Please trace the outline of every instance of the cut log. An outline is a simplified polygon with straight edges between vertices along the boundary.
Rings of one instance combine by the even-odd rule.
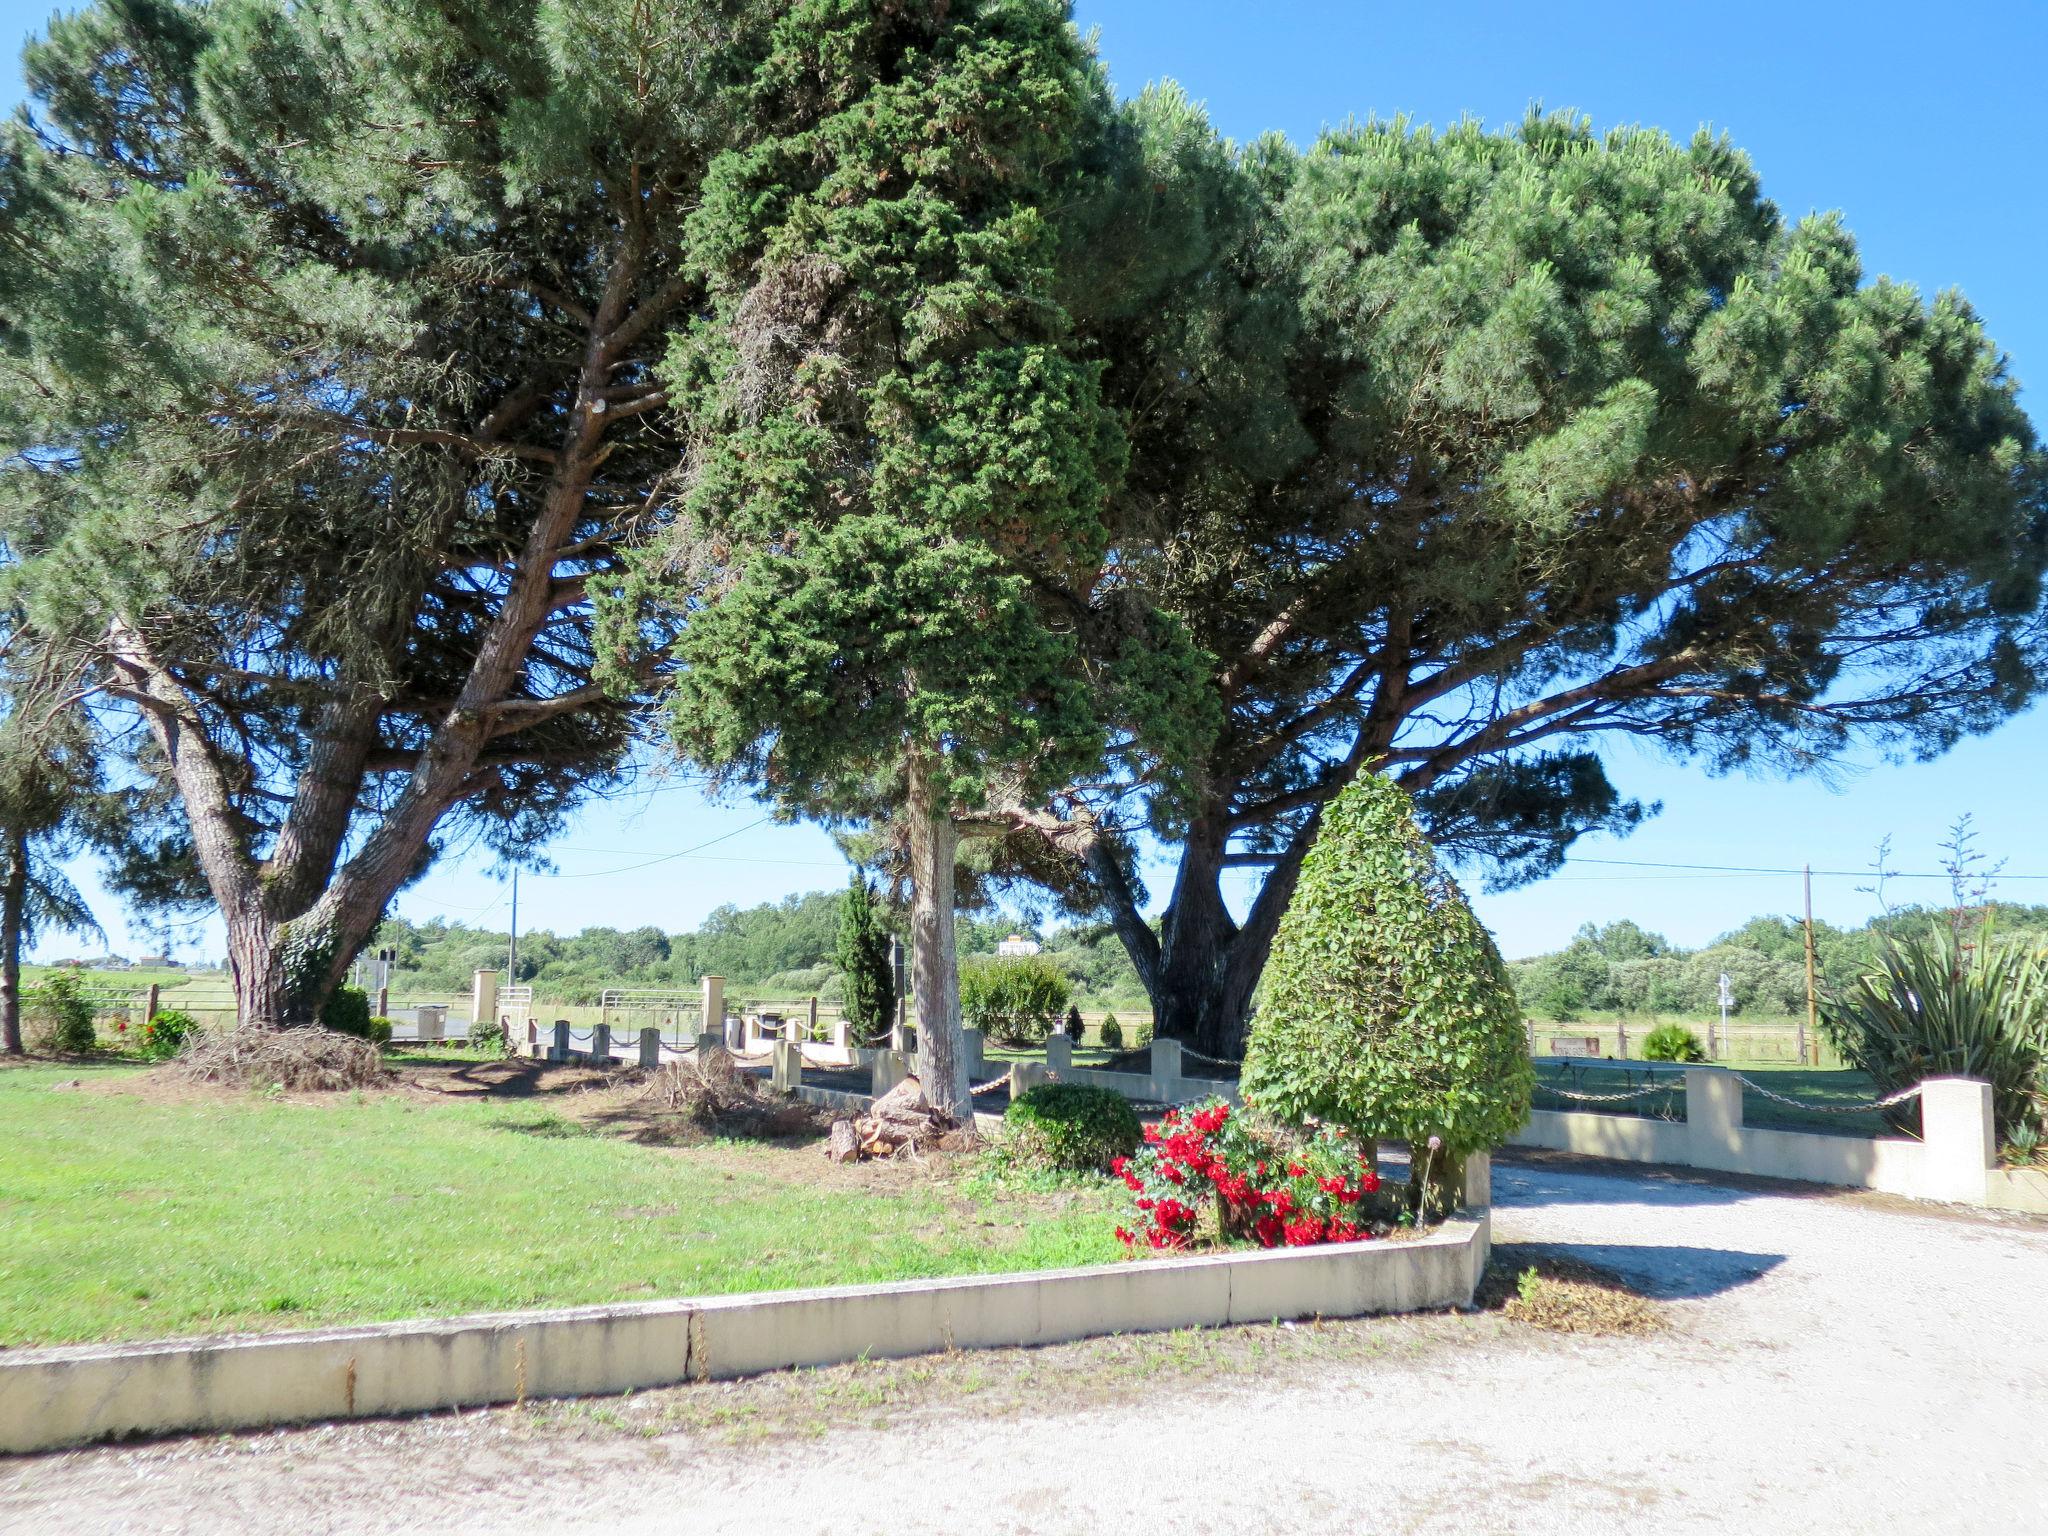
[[[856,1161],[861,1155],[860,1138],[854,1121],[848,1117],[833,1121],[830,1131],[827,1156],[833,1163],[844,1163]]]

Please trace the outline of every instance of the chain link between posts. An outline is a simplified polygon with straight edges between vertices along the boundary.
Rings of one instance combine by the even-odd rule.
[[[1839,1114],[1860,1113],[1889,1108],[1918,1096],[1922,1093],[1924,1085],[1914,1085],[1877,1100],[1865,1103],[1845,1104],[1818,1104],[1789,1097],[1774,1091],[1737,1072],[1735,1077],[1747,1088],[1772,1101],[1810,1112]]]

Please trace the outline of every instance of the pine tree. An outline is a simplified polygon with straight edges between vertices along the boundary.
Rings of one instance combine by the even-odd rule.
[[[1585,831],[1627,832],[1650,812],[1611,783],[1596,746],[1620,733],[1715,769],[1815,770],[1851,748],[1931,755],[2026,708],[2048,674],[2048,463],[2002,355],[1967,302],[1868,275],[1839,217],[1782,218],[1743,153],[1711,133],[1677,141],[1646,127],[1600,134],[1576,116],[1535,115],[1505,131],[1375,120],[1331,129],[1303,150],[1274,137],[1230,147],[1183,92],[1162,88],[1124,106],[1096,152],[1108,169],[1064,208],[1062,296],[1128,426],[1129,466],[1110,508],[1123,580],[1189,632],[1204,658],[1206,708],[1176,712],[1174,727],[1220,721],[1199,740],[1118,738],[1118,756],[1047,802],[1042,832],[1088,851],[1065,875],[1074,907],[1115,922],[1165,1033],[1213,1055],[1237,1055],[1274,933],[1332,797],[1375,761],[1401,781],[1437,844],[1510,884],[1548,874]],[[1177,866],[1156,911],[1134,877],[1130,851],[1151,839],[1176,844]],[[1248,905],[1225,901],[1226,872],[1265,875]]]
[[[0,516],[32,623],[63,645],[111,734],[141,720],[155,742],[131,763],[176,788],[185,821],[165,854],[200,870],[223,916],[242,1018],[257,1024],[310,1023],[397,891],[457,835],[514,858],[550,833],[582,792],[613,780],[632,737],[633,701],[595,684],[587,606],[678,461],[656,368],[671,328],[705,301],[680,259],[705,168],[749,106],[728,93],[760,39],[757,7],[630,0],[475,0],[422,7],[399,0],[170,0],[141,6],[109,0],[58,18],[25,55],[29,110],[0,146],[0,323],[10,362],[0,386]]]

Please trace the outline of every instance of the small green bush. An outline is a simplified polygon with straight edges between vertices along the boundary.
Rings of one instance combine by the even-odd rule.
[[[54,972],[26,992],[26,1031],[34,1048],[54,1054],[81,1055],[92,1052],[97,1044],[94,1007],[84,994],[83,979],[67,971]]]
[[[392,1040],[394,1030],[393,1021],[383,1016],[374,1016],[367,1019],[365,1030],[362,1036],[380,1048],[388,1047]]]
[[[1078,1045],[1082,1041],[1085,1031],[1085,1023],[1077,1005],[1069,1007],[1064,1024],[1064,1031],[1070,1041]]]
[[[326,1028],[358,1038],[369,1038],[371,1007],[369,995],[365,989],[341,986],[332,993],[323,1007],[320,1022]]]
[[[1660,1026],[1649,1033],[1643,1041],[1642,1050],[1643,1059],[1651,1061],[1685,1063],[1701,1063],[1707,1060],[1704,1045],[1694,1032],[1682,1025],[1673,1023]]]
[[[177,1010],[162,1010],[144,1023],[138,1038],[138,1046],[145,1059],[164,1060],[176,1055],[197,1025],[190,1014]]]
[[[1029,1166],[1068,1171],[1107,1171],[1113,1159],[1133,1155],[1142,1141],[1139,1117],[1122,1095],[1107,1089],[1063,1083],[1036,1086],[1013,1101],[1005,1113],[1005,1149],[1011,1160]]]
[[[467,1033],[467,1045],[483,1054],[503,1056],[509,1052],[509,1034],[507,1026],[502,1020],[487,1018],[472,1022]]]
[[[982,1029],[986,1037],[1012,1047],[1040,1043],[1059,1025],[1069,1005],[1069,980],[1052,960],[1039,956],[977,957],[960,964],[961,1007],[966,1024]]]
[[[1122,1028],[1114,1013],[1106,1013],[1099,1031],[1101,1045],[1108,1050],[1121,1050],[1124,1044]]]

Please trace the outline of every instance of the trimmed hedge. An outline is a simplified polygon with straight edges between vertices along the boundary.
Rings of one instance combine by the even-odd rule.
[[[1418,1177],[1427,1163],[1429,1190],[1415,1189],[1415,1198],[1439,1208],[1452,1200],[1464,1156],[1504,1143],[1526,1119],[1534,1081],[1520,1009],[1498,950],[1416,824],[1406,792],[1390,780],[1368,772],[1331,802],[1273,946],[1241,1076],[1245,1098],[1262,1112],[1297,1125],[1310,1117],[1347,1126],[1362,1136],[1403,1139],[1415,1146]],[[1433,1136],[1441,1145],[1427,1160],[1422,1153]]]
[[[1126,1098],[1112,1090],[1068,1083],[1050,1083],[1033,1088],[1011,1102],[1004,1115],[1006,1150],[1013,1160],[1038,1167],[1069,1171],[1107,1171],[1115,1158],[1133,1156],[1142,1140],[1141,1124]]]

